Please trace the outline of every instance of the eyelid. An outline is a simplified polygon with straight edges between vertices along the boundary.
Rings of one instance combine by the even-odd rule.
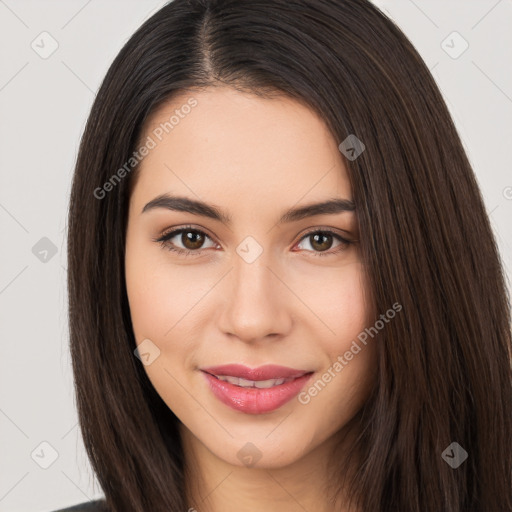
[[[299,242],[303,238],[309,234],[319,232],[331,232],[338,235],[342,238],[347,239],[347,241],[357,241],[355,240],[348,240],[347,236],[348,237],[352,237],[349,231],[338,228],[329,227],[325,226],[318,226],[313,228],[309,228],[299,236]],[[341,232],[342,234],[338,233]]]
[[[211,235],[207,229],[202,226],[198,225],[191,225],[189,224],[187,225],[178,226],[170,228],[166,228],[163,232],[155,238],[151,238],[154,242],[158,242],[172,234],[176,235],[178,232],[187,230],[200,232],[206,235],[215,242],[215,237]]]
[[[204,233],[208,236],[213,240],[215,240],[215,237],[211,235],[207,229],[202,226],[198,225],[184,225],[165,229],[156,238],[152,238],[152,241],[157,242],[166,237],[170,234],[175,232],[188,229]],[[351,233],[349,231],[338,228],[329,227],[325,226],[317,226],[310,228],[300,234],[298,238],[298,242],[308,234],[322,231],[323,232],[333,232],[344,238],[345,236],[351,237]],[[343,232],[339,235],[338,231]],[[353,242],[358,241],[356,240],[352,240]]]
[[[188,225],[178,226],[166,229],[158,236],[152,239],[153,242],[159,242],[163,248],[176,253],[186,255],[184,256],[192,255],[196,256],[201,254],[207,249],[201,248],[196,250],[184,249],[180,247],[170,247],[169,240],[185,231],[194,231],[205,235],[217,245],[220,245],[212,235],[210,235],[207,229],[200,226],[195,225]]]
[[[179,254],[192,255],[200,255],[207,249],[203,248],[193,250],[187,249],[183,249],[179,247],[169,248],[169,240],[180,234],[181,232],[189,230],[198,232],[205,235],[218,245],[222,245],[211,235],[206,228],[198,225],[188,225],[178,226],[166,229],[157,237],[151,240],[155,242],[160,242],[163,247]],[[320,232],[323,233],[329,233],[337,237],[342,244],[349,245],[359,241],[353,239],[348,231],[337,228],[322,226],[315,226],[304,231],[299,235],[297,241],[292,245],[294,247],[309,235]],[[324,252],[318,251],[304,251],[315,255],[334,255],[338,251],[329,251]],[[344,234],[338,234],[340,230]]]

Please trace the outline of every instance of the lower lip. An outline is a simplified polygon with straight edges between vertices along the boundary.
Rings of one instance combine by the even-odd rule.
[[[214,395],[222,402],[235,410],[249,414],[259,414],[271,412],[277,409],[289,401],[299,393],[306,383],[311,378],[312,372],[285,383],[265,389],[253,388],[244,388],[219,379],[205,372],[203,372]]]

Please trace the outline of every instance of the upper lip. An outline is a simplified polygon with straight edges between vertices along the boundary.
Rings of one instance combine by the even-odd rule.
[[[312,371],[306,370],[302,370],[276,365],[269,364],[254,368],[250,368],[246,366],[238,364],[228,364],[224,365],[201,368],[201,370],[212,375],[219,376],[231,376],[253,381],[259,381],[284,378],[297,378]]]

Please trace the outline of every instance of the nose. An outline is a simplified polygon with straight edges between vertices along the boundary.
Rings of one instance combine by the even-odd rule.
[[[261,255],[255,262],[248,263],[241,258],[235,258],[234,267],[229,273],[220,292],[223,294],[222,309],[218,318],[219,328],[224,334],[237,338],[244,342],[253,344],[266,339],[275,339],[287,335],[292,326],[292,317],[290,309],[293,305],[293,298],[291,292],[279,278],[278,272],[268,266],[268,261]]]

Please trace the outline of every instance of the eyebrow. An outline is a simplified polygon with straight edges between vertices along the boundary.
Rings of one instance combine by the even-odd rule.
[[[142,209],[141,214],[154,209],[160,208],[203,216],[219,221],[226,225],[230,225],[232,220],[231,216],[227,214],[214,205],[185,197],[173,196],[167,194],[163,194],[158,196],[146,204]],[[343,198],[335,198],[317,203],[311,203],[303,206],[292,208],[285,212],[281,217],[277,224],[293,222],[317,215],[334,214],[345,212],[351,212],[355,211],[355,205],[352,200]]]

